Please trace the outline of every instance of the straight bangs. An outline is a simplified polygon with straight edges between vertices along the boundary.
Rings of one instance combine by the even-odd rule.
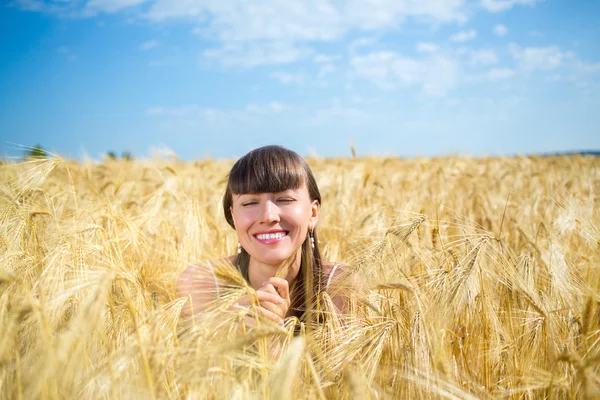
[[[302,160],[297,154],[293,152],[278,146],[268,146],[252,151],[238,161],[231,170],[228,181],[228,188],[232,194],[269,193],[276,193],[291,189],[297,189],[306,183],[306,172],[302,165]]]

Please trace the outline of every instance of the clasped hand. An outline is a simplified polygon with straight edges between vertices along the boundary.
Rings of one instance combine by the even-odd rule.
[[[249,313],[256,313],[258,317],[268,320],[283,326],[285,318],[289,309],[291,303],[288,283],[285,279],[273,277],[270,277],[255,293],[256,299],[254,302],[249,295],[241,297],[235,305],[248,309]],[[245,322],[249,325],[254,325],[254,319],[247,317]]]

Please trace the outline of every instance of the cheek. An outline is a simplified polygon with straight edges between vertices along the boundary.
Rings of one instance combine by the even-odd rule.
[[[252,219],[251,215],[247,211],[241,212],[238,211],[233,213],[234,219],[235,217],[235,222],[236,230],[243,230],[248,227],[251,223]]]
[[[296,225],[302,226],[303,227],[308,225],[311,213],[310,214],[310,210],[305,207],[299,207],[292,210],[290,210],[289,217],[293,219]]]

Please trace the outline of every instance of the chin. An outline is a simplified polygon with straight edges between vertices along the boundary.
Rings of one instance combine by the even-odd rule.
[[[262,253],[253,258],[255,258],[262,263],[270,265],[277,265],[282,263],[286,260],[291,256],[292,256],[293,252],[280,250],[282,251],[271,251],[267,253]]]

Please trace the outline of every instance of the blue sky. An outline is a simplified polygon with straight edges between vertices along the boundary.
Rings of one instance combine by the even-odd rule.
[[[40,145],[65,157],[87,156],[100,160],[106,151],[130,151],[138,158],[171,151],[183,159],[237,157],[253,147],[274,143],[285,145],[304,155],[348,156],[351,141],[359,154],[430,156],[457,153],[477,156],[590,149],[600,149],[600,40],[599,1],[515,0],[8,0],[0,5],[0,155],[19,156],[23,151],[13,144]]]

